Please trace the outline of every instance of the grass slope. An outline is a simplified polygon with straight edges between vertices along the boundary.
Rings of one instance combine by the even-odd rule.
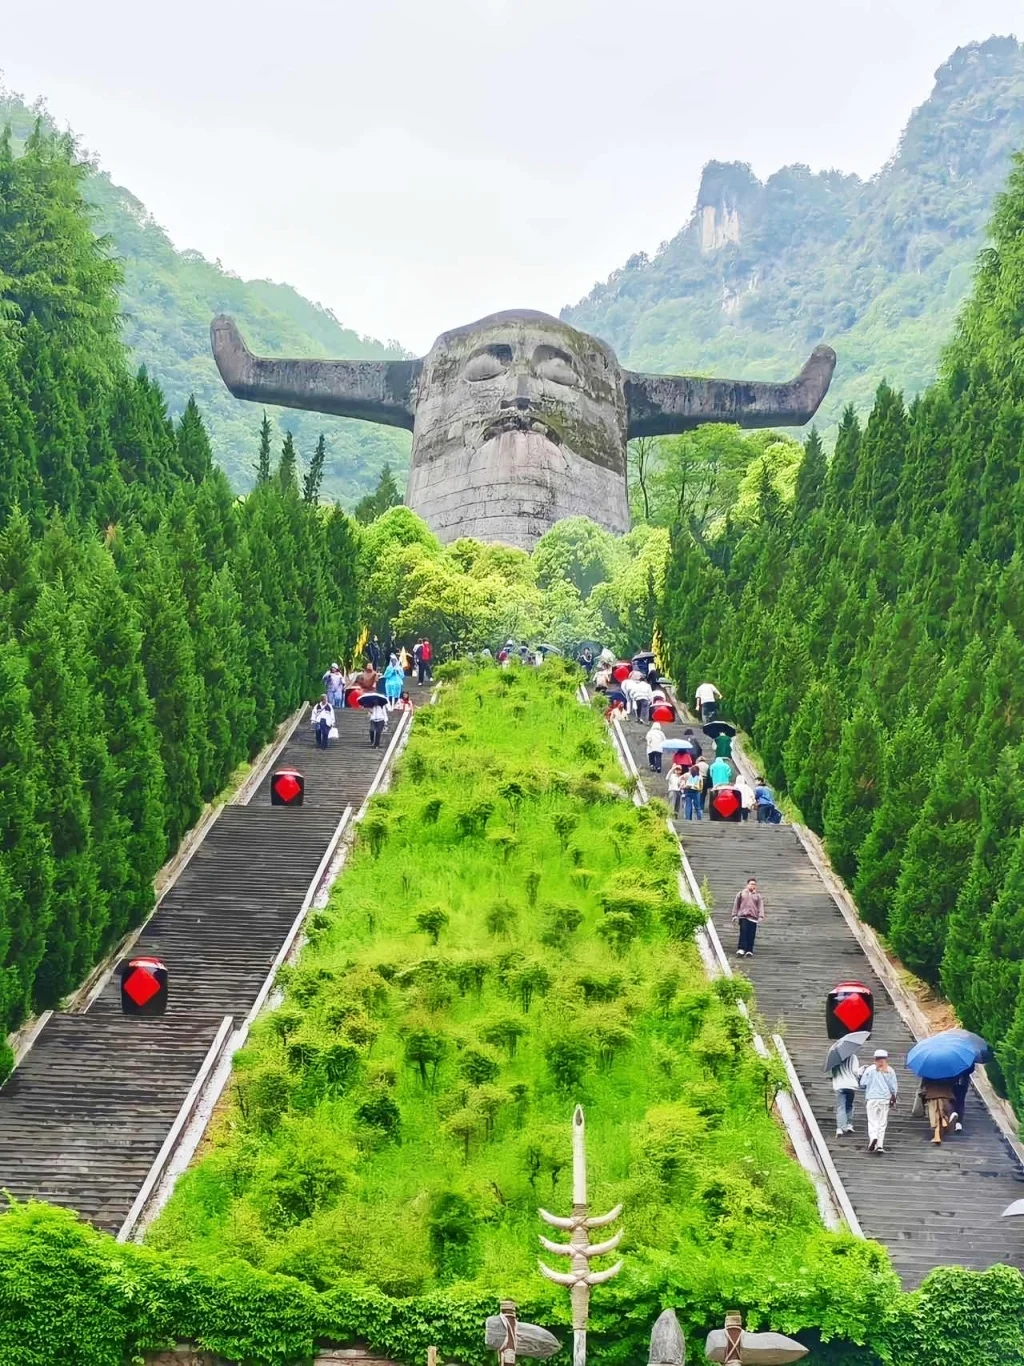
[[[148,1245],[221,1265],[235,1258],[297,1277],[318,1289],[363,1283],[399,1297],[440,1289],[547,1300],[562,1317],[568,1300],[536,1277],[537,1204],[566,1211],[570,1202],[568,1119],[577,1100],[586,1107],[592,1206],[601,1211],[623,1200],[627,1271],[597,1297],[619,1315],[668,1278],[678,1303],[707,1305],[726,1286],[743,1302],[791,1300],[790,1325],[856,1334],[864,1313],[893,1295],[896,1281],[880,1248],[821,1231],[811,1184],[785,1151],[782,1135],[766,1110],[766,1071],[748,1044],[749,1026],[735,1007],[735,981],[708,988],[691,938],[697,913],[678,896],[678,854],[658,803],[639,810],[625,799],[600,718],[575,700],[576,675],[557,660],[540,670],[472,671],[418,716],[393,790],[373,803],[354,854],[287,983],[284,1004],[260,1023],[238,1062],[231,1098],[202,1161],[183,1178]]]

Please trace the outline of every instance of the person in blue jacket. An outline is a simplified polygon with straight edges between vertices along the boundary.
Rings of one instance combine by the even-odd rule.
[[[396,655],[392,653],[386,670],[384,674],[384,689],[389,701],[389,708],[393,709],[397,703],[403,690],[405,681],[405,675]]]
[[[775,807],[773,791],[762,776],[758,776],[754,791],[754,796],[757,814],[757,824],[768,823]]]

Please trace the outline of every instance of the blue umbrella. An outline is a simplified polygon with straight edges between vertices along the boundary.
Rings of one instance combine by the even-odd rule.
[[[977,1034],[958,1027],[943,1032],[943,1034],[963,1041],[973,1048],[975,1055],[975,1060],[979,1063],[984,1064],[992,1061],[992,1051],[984,1038]]]
[[[925,1039],[915,1045],[907,1054],[906,1063],[909,1070],[924,1079],[935,1080],[952,1079],[968,1069],[976,1060],[975,1048],[969,1043],[946,1032]]]
[[[662,747],[663,752],[670,751],[685,751],[694,752],[694,747],[690,739],[680,738],[668,738],[663,742]]]
[[[626,695],[619,689],[613,689],[606,693],[607,700],[611,703],[618,702],[624,705],[627,701]]]

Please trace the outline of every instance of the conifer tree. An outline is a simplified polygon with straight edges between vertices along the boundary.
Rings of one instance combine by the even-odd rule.
[[[836,870],[851,883],[857,871],[859,851],[870,830],[875,811],[881,799],[882,771],[882,749],[881,726],[874,712],[862,705],[856,709],[843,727],[837,758],[823,805],[823,822],[826,848]]]
[[[849,404],[844,410],[839,427],[826,481],[826,503],[830,511],[848,513],[850,508],[850,499],[857,476],[861,431],[859,422],[853,405]]]
[[[278,486],[284,492],[291,492],[297,490],[297,456],[291,431],[285,434],[276,476]]]
[[[271,474],[271,425],[267,415],[264,410],[260,428],[258,456],[255,469],[257,486],[265,484],[269,481]]]
[[[811,684],[798,705],[783,753],[783,763],[786,782],[808,825],[821,835],[823,829],[823,806],[838,757],[844,718],[842,699],[833,674],[829,673]]]
[[[324,434],[320,433],[313,455],[303,481],[303,499],[307,504],[318,504],[326,457],[326,446]]]
[[[988,951],[981,938],[984,924],[1005,880],[1017,832],[1024,824],[1024,748],[1007,745],[981,789],[979,828],[969,869],[959,889],[954,910],[951,914],[940,975],[943,991],[959,1004],[961,1017],[970,1029],[980,1029],[983,1021],[982,1005],[974,998],[973,979],[980,961],[982,976]]]
[[[877,390],[874,405],[859,448],[857,470],[851,494],[851,502],[854,513],[882,527],[890,527],[897,513],[900,478],[906,440],[906,415],[901,394],[893,390],[884,381]]]
[[[803,522],[821,507],[824,496],[827,471],[827,464],[822,443],[816,428],[812,427],[804,446],[804,454],[797,475],[793,507],[794,520],[799,524]]]
[[[918,818],[929,790],[939,746],[922,717],[912,712],[887,737],[883,762],[883,796],[874,813],[870,829],[859,852],[857,875],[852,888],[860,914],[870,924],[883,932],[887,930],[890,901],[899,877],[905,843]]]
[[[197,484],[201,483],[211,471],[213,463],[211,447],[204,423],[194,396],[190,396],[177,428],[178,457],[182,468],[187,477]]]
[[[6,873],[4,895],[0,900],[0,1037],[18,1026],[31,1010],[37,970],[42,959],[52,912],[51,898],[55,872],[45,806],[48,796],[44,789],[46,778],[26,681],[27,660],[13,642],[0,643],[0,853]]]

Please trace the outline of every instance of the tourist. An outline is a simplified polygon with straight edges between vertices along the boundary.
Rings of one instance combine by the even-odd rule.
[[[754,790],[754,797],[757,813],[757,824],[769,823],[771,815],[775,808],[773,790],[765,781],[764,776],[758,776]]]
[[[739,772],[734,781],[734,785],[741,797],[742,818],[744,822],[748,821],[750,812],[754,807],[755,801],[754,791],[744,777]]]
[[[334,710],[325,692],[313,707],[311,713],[311,722],[317,747],[327,749],[329,745],[330,733],[335,724],[335,717]]]
[[[370,711],[370,747],[375,749],[380,748],[381,736],[388,723],[388,712],[383,704],[378,703]]]
[[[710,765],[701,753],[697,758],[694,764],[694,769],[700,773],[701,781],[701,794],[702,806],[706,804],[707,798],[711,788]]]
[[[605,712],[605,720],[611,724],[616,720],[620,720],[624,718],[626,714],[624,703],[618,698],[614,698],[610,703]]]
[[[589,676],[594,664],[594,659],[593,652],[589,646],[584,646],[579,655],[578,661],[582,670]]]
[[[859,1086],[865,1093],[868,1136],[868,1152],[885,1153],[884,1142],[890,1109],[895,1105],[898,1092],[898,1082],[895,1073],[888,1062],[888,1052],[882,1048],[874,1051],[874,1062],[866,1067],[861,1074]]]
[[[674,815],[678,819],[680,812],[680,808],[683,796],[684,770],[682,766],[677,763],[672,766],[667,776],[667,787],[672,803]]]
[[[390,657],[388,666],[384,674],[384,689],[388,699],[390,709],[394,708],[403,689],[404,673],[396,655],[392,653]]]
[[[942,1143],[942,1133],[950,1125],[954,1096],[952,1079],[923,1079],[919,1087],[917,1099],[921,1102],[932,1132],[931,1143],[937,1145]]]
[[[975,1069],[975,1063],[971,1063],[970,1067],[952,1079],[953,1097],[953,1108],[950,1118],[956,1132],[962,1132],[967,1095],[970,1084],[970,1078]]]
[[[355,681],[357,686],[364,691],[374,691],[377,687],[379,676],[377,669],[368,661]]]
[[[410,696],[407,691],[403,691],[396,706],[396,710],[412,710],[412,705]]]
[[[703,786],[704,780],[698,764],[692,764],[685,774],[682,785],[684,801],[684,816],[687,821],[694,819],[702,820],[703,810]]]
[[[612,682],[612,672],[607,666],[601,665],[595,672],[592,685],[595,691],[600,692],[604,692],[608,690]]]
[[[754,947],[758,925],[763,921],[765,913],[763,898],[757,888],[756,878],[749,877],[745,886],[735,897],[732,910],[732,921],[738,924],[738,946],[736,952],[737,957],[754,956]]]
[[[417,671],[418,682],[421,683],[422,679],[419,673],[422,645],[422,638],[417,638],[412,651],[413,668]],[[471,651],[469,657],[473,657]]]
[[[698,760],[702,754],[702,747],[700,741],[694,734],[692,728],[688,728],[684,730],[683,742],[690,752],[693,761]]]
[[[650,684],[644,679],[631,682],[631,697],[633,709],[639,721],[644,724],[649,723],[651,706],[653,696]]]
[[[344,700],[346,683],[344,674],[337,662],[332,662],[329,669],[324,675],[322,681],[328,700],[334,708],[339,709],[343,708],[345,704]]]
[[[709,772],[712,787],[732,785],[733,779],[732,767],[728,760],[720,756],[714,759],[710,766]]]
[[[375,672],[379,672],[382,656],[382,648],[376,633],[369,643],[366,649],[366,656],[369,663],[373,668]]]
[[[832,1085],[835,1095],[836,1136],[839,1138],[854,1132],[854,1104],[862,1070],[857,1056],[854,1054],[831,1070]]]
[[[646,750],[650,772],[661,774],[662,769],[662,754],[666,736],[659,722],[653,722],[645,735]]]
[[[432,678],[432,647],[428,637],[424,637],[421,644],[417,668],[418,686],[422,686],[424,682],[430,682]]]
[[[702,723],[706,724],[714,718],[718,710],[718,703],[721,699],[721,694],[715,685],[706,681],[697,687],[695,697],[697,707]]]
[[[732,759],[732,737],[724,732],[716,736],[714,740],[714,751],[716,757],[722,757],[728,759]]]

